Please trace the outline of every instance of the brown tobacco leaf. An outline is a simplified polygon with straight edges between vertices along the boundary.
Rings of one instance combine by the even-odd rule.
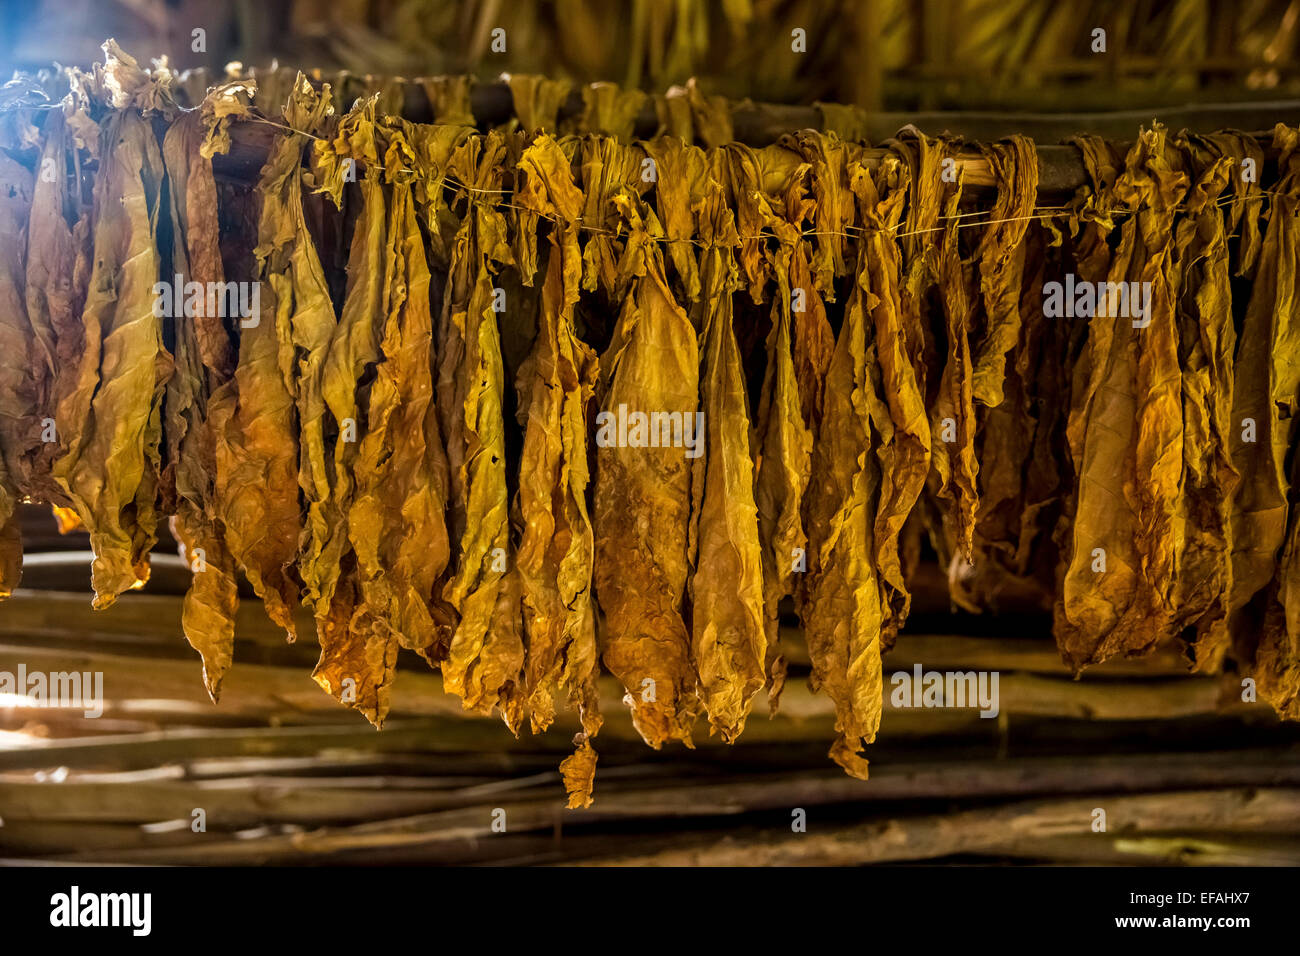
[[[376,99],[361,103],[340,122],[335,139],[317,145],[315,163],[327,190],[339,202],[344,161],[366,165],[360,185],[361,211],[354,227],[348,261],[348,281],[341,314],[331,329],[327,345],[300,365],[299,407],[305,424],[318,396],[327,412],[315,437],[327,459],[323,482],[310,481],[311,489],[323,492],[309,516],[310,540],[299,562],[315,616],[322,653],[312,678],[334,697],[355,707],[377,726],[385,719],[399,645],[429,650],[437,637],[427,606],[404,574],[413,570],[410,554],[393,553],[403,545],[393,528],[404,504],[412,505],[412,520],[440,518],[439,503],[428,495],[401,500],[403,475],[390,469],[425,462],[425,452],[415,442],[390,455],[396,437],[387,430],[402,388],[420,389],[419,381],[403,382],[421,351],[419,305],[406,315],[408,279],[421,280],[406,271],[406,257],[414,252],[407,230],[414,224],[404,212],[391,222],[384,177],[396,177],[402,182],[391,190],[394,213],[409,203],[409,149],[399,136],[386,151],[385,134],[375,122]],[[321,299],[323,275],[304,273],[309,291],[310,321],[301,322],[305,336],[324,336],[330,305]],[[420,434],[428,406],[418,403],[408,409]],[[430,591],[440,571],[436,538],[427,543],[437,572],[427,583]],[[310,246],[311,237],[302,223],[300,246]],[[429,341],[425,339],[421,362],[428,362]],[[380,346],[386,343],[393,352],[385,357]],[[362,381],[375,368],[374,383]],[[327,435],[326,422],[338,430]],[[315,468],[309,456],[303,467]],[[409,332],[409,347],[401,338]]]
[[[1136,225],[1145,254],[1140,274],[1133,274],[1133,280],[1151,284],[1146,319],[1150,324],[1131,342],[1137,350],[1136,396],[1138,403],[1136,423],[1138,439],[1135,460],[1138,544],[1145,574],[1156,590],[1161,626],[1153,629],[1162,637],[1172,626],[1165,621],[1172,611],[1172,591],[1177,573],[1177,544],[1183,532],[1175,514],[1183,492],[1183,390],[1178,351],[1179,333],[1175,311],[1177,290],[1176,283],[1175,211],[1179,209],[1190,185],[1186,174],[1174,166],[1164,130],[1158,127],[1138,141],[1150,150],[1144,155],[1145,169],[1135,170],[1130,156],[1129,173],[1117,182],[1116,195],[1132,207],[1144,202],[1148,208],[1136,215]],[[1124,252],[1123,233],[1120,254]]]
[[[952,146],[943,140],[930,140],[913,127],[905,127],[894,140],[886,141],[893,158],[899,163],[907,192],[906,215],[897,232],[902,267],[897,281],[900,319],[899,352],[912,367],[912,375],[928,404],[925,434],[930,445],[940,442],[942,435],[931,427],[946,417],[951,428],[956,426],[955,410],[941,417],[933,406],[950,393],[938,386],[947,362],[946,348],[941,355],[931,314],[943,308],[935,290],[939,273],[938,252],[945,230],[938,225],[944,210],[944,196],[956,188],[955,169],[942,161],[952,159]],[[949,445],[926,449],[927,474],[920,498],[919,520],[924,524],[941,563],[949,562],[959,550],[955,507],[957,503],[951,495],[945,503],[938,500],[938,488],[951,485],[951,466],[948,459]]]
[[[939,395],[933,406],[930,420],[933,473],[937,479],[935,491],[937,497],[950,503],[946,519],[952,527],[956,553],[970,560],[976,514],[979,504],[977,481],[978,463],[975,453],[976,412],[974,402],[972,350],[971,346],[969,270],[961,261],[957,243],[957,194],[953,194],[945,214],[947,223],[938,268],[938,287],[941,297],[948,353],[939,384]]]
[[[496,134],[466,140],[451,153],[448,170],[468,208],[450,247],[450,266],[438,334],[437,405],[446,442],[450,477],[451,540],[456,544],[454,573],[441,594],[459,618],[442,670],[445,688],[461,698],[466,709],[486,714],[499,704],[512,730],[517,722],[523,654],[517,569],[513,567],[509,532],[503,411],[504,375],[495,301],[495,276],[511,258],[505,220],[495,205],[501,182],[504,141]]]
[[[27,456],[39,440],[39,420],[36,416],[39,385],[34,372],[41,368],[33,352],[33,335],[27,316],[24,299],[27,220],[33,199],[34,179],[32,172],[0,150],[0,599],[6,598],[18,584],[21,573],[21,543],[16,510]]]
[[[1097,307],[1088,323],[1087,356],[1080,361],[1081,382],[1076,386],[1068,433],[1078,481],[1077,507],[1065,546],[1065,573],[1057,604],[1056,635],[1063,656],[1076,670],[1118,654],[1137,654],[1148,650],[1169,633],[1169,593],[1174,577],[1173,517],[1182,477],[1182,409],[1171,279],[1174,211],[1188,185],[1186,176],[1169,166],[1164,131],[1158,129],[1141,134],[1111,192],[1134,213],[1123,223],[1120,244],[1110,265],[1109,282],[1151,282],[1146,320],[1106,314],[1112,309]],[[1148,321],[1147,327],[1134,327],[1134,321]]]
[[[348,284],[341,315],[332,328],[328,343],[315,355],[309,353],[300,369],[299,412],[307,432],[306,406],[318,412],[317,397],[324,403],[320,437],[326,457],[324,483],[312,480],[313,489],[323,493],[309,513],[310,537],[299,564],[307,593],[307,602],[315,612],[321,656],[312,678],[335,698],[352,705],[378,726],[385,718],[398,645],[394,634],[363,600],[353,539],[368,536],[376,547],[380,527],[349,527],[360,471],[359,445],[368,428],[364,395],[359,388],[362,375],[379,360],[378,322],[388,317],[388,290],[384,269],[387,241],[387,210],[379,169],[371,159],[361,183],[361,212],[356,222],[348,259]],[[312,289],[310,329],[321,330],[332,312],[320,286]],[[342,121],[339,138],[353,134],[369,139],[374,129],[356,129],[369,121],[353,113]],[[330,425],[338,429],[337,437],[326,435]],[[309,458],[302,465],[315,469]],[[307,374],[306,363],[316,366]]]
[[[420,81],[430,103],[435,123],[442,125],[453,125],[474,126],[475,122],[470,99],[470,77],[461,75],[426,77]],[[396,114],[401,110],[391,110],[387,111]]]
[[[783,683],[785,662],[779,651],[779,612],[781,600],[796,593],[796,574],[805,570],[807,542],[801,509],[809,474],[813,435],[804,423],[800,412],[798,387],[793,369],[790,317],[778,298],[773,304],[772,328],[766,344],[767,368],[757,423],[755,501],[758,514],[764,588],[764,608],[770,705],[775,713]]]
[[[1049,263],[1049,229],[1034,224],[1022,244],[1023,262],[1018,342],[1006,358],[1002,402],[984,411],[977,440],[980,463],[980,504],[974,536],[972,562],[967,568],[955,563],[950,570],[949,587],[954,604],[972,611],[996,610],[1004,594],[1036,594],[1048,608],[1057,560],[1052,536],[1068,489],[1065,463],[1061,454],[1069,396],[1070,341],[1083,326],[1042,317],[1044,279],[1058,278],[1056,258]]]
[[[906,222],[904,246],[907,269],[899,290],[905,340],[918,330],[929,331],[932,307],[941,315],[946,354],[932,357],[940,370],[940,379],[929,410],[930,462],[929,493],[942,511],[943,542],[939,550],[943,557],[970,556],[975,515],[978,508],[977,463],[974,450],[976,427],[974,399],[971,312],[971,267],[962,261],[958,245],[957,214],[962,192],[961,176],[954,164],[958,143],[945,139],[932,139],[907,126],[890,145],[909,171],[911,196]]]
[[[1298,247],[1297,215],[1300,211],[1300,131],[1280,125],[1274,131],[1273,146],[1279,150],[1279,181],[1273,186],[1268,221],[1236,358],[1232,440],[1233,463],[1242,477],[1229,515],[1232,547],[1232,626],[1253,648],[1253,672],[1260,696],[1288,719],[1300,718],[1300,525],[1294,447],[1300,392],[1300,329],[1294,313]],[[1262,627],[1247,606],[1265,586]],[[1286,472],[1288,453],[1292,456],[1290,483]]]
[[[183,604],[182,625],[187,641],[203,656],[205,685],[214,702],[219,698],[221,683],[233,659],[234,617],[238,602],[234,560],[226,546],[222,526],[214,519],[216,464],[215,440],[207,419],[211,389],[229,380],[232,370],[229,338],[219,315],[205,304],[195,315],[174,315],[170,320],[177,373],[169,380],[164,398],[166,459],[164,484],[174,485],[173,531],[182,545],[182,555],[194,574]],[[225,279],[216,239],[220,232],[216,192],[210,161],[199,153],[206,132],[199,112],[183,115],[166,133],[163,152],[170,190],[173,246],[171,271],[186,283],[199,282],[204,290]]]
[[[287,632],[290,641],[297,639],[293,613],[300,590],[293,568],[301,522],[297,494],[297,460],[292,399],[280,375],[275,300],[264,294],[261,323],[242,332],[238,365],[233,379],[214,390],[208,405],[208,422],[213,432],[216,467],[214,491],[215,515],[224,527],[227,547],[265,606],[270,619]]]
[[[1259,697],[1270,705],[1283,719],[1300,720],[1300,503],[1296,500],[1300,492],[1300,457],[1292,463],[1290,523],[1286,544],[1264,602],[1264,611],[1257,634],[1250,635],[1255,641],[1250,671],[1256,682]]]
[[[63,440],[80,428],[80,421],[58,421],[58,409],[76,387],[76,377],[87,339],[81,317],[90,271],[91,210],[84,202],[68,157],[78,154],[71,128],[62,109],[48,111],[44,126],[45,139],[38,167],[49,174],[36,177],[28,234],[26,285],[26,308],[36,345],[32,363],[40,363],[36,416],[39,420],[54,419]],[[50,477],[51,467],[60,450],[60,441],[39,441],[31,457],[29,488],[34,497],[66,504],[61,490]]]
[[[908,615],[910,600],[900,557],[903,528],[924,487],[930,464],[931,436],[924,400],[924,379],[908,350],[905,315],[902,304],[903,262],[898,243],[893,237],[902,216],[908,185],[905,166],[896,159],[885,158],[874,177],[857,163],[850,167],[850,186],[858,202],[861,221],[869,227],[857,281],[869,294],[861,304],[870,316],[874,357],[880,376],[879,396],[885,407],[872,411],[881,475],[880,499],[874,517],[875,565],[882,584],[883,645],[888,649]]]
[[[659,170],[654,198],[668,241],[668,250],[687,299],[694,302],[693,324],[701,331],[700,402],[704,434],[696,434],[691,469],[692,510],[688,533],[689,593],[691,604],[692,658],[700,684],[699,692],[713,728],[730,744],[742,731],[755,694],[763,687],[767,671],[762,575],[749,436],[749,410],[732,317],[732,296],[739,283],[734,253],[739,241],[723,187],[706,152],[666,137],[645,145]],[[697,263],[693,234],[704,248]]]
[[[763,585],[765,630],[767,650],[765,668],[769,676],[769,702],[773,713],[777,709],[784,681],[785,663],[778,647],[780,600],[794,593],[796,571],[806,567],[806,540],[801,512],[801,505],[809,474],[812,437],[802,418],[792,357],[791,322],[787,296],[774,298],[772,326],[766,345],[767,363],[757,421],[755,502],[757,511]]]
[[[704,254],[703,359],[700,375],[704,436],[695,437],[706,444],[696,466],[704,471],[699,512],[698,553],[690,585],[692,608],[692,654],[699,677],[700,691],[712,725],[727,743],[733,743],[743,730],[755,694],[763,688],[768,671],[763,572],[749,443],[750,426],[744,382],[733,326],[732,297],[737,278],[731,250],[737,243],[732,217],[715,190],[704,214],[711,219],[709,247]]]
[[[326,95],[318,96],[302,76],[285,108],[285,118],[296,131],[279,137],[274,143],[258,184],[262,202],[258,228],[256,281],[261,282],[261,314],[258,323],[242,330],[235,378],[215,389],[209,402],[209,420],[214,433],[217,464],[216,511],[224,525],[229,548],[275,622],[296,639],[293,611],[302,587],[295,567],[304,520],[298,504],[301,480],[309,507],[326,478],[318,399],[308,407],[316,410],[315,420],[296,414],[295,395],[305,390],[295,375],[301,363],[319,363],[315,350],[328,333],[320,330],[325,318],[333,327],[333,315],[318,259],[303,222],[301,155],[309,133],[319,127],[329,106]],[[300,443],[305,464],[300,478]]]
[[[554,696],[563,689],[578,712],[584,729],[580,751],[570,758],[571,766],[594,767],[595,755],[588,740],[601,728],[596,683],[598,668],[592,585],[594,537],[587,505],[588,472],[587,411],[598,377],[596,355],[575,333],[573,309],[579,298],[582,264],[576,225],[584,198],[573,182],[568,158],[551,138],[542,135],[520,157],[522,177],[517,200],[541,216],[555,217],[532,355],[522,371],[532,378],[520,384],[520,405],[525,424],[517,503],[523,529],[518,554],[527,647],[523,692],[535,734],[549,727],[554,717]],[[590,780],[585,785],[583,806],[589,804]],[[571,807],[577,792],[570,786]]]
[[[27,314],[25,298],[28,223],[34,197],[36,179],[32,171],[9,155],[8,149],[18,150],[21,145],[16,132],[0,136],[0,452],[9,480],[16,489],[26,484],[27,457],[40,441],[40,423],[37,415],[43,368],[49,358],[38,354],[37,347],[46,345],[46,339],[36,340]],[[21,125],[28,125],[17,117],[9,117]]]
[[[635,728],[656,750],[667,740],[680,740],[691,747],[692,726],[698,714],[697,677],[690,655],[690,637],[682,613],[688,574],[688,529],[691,513],[690,463],[683,447],[649,447],[649,425],[644,423],[638,437],[631,414],[678,415],[692,429],[698,405],[698,351],[694,327],[668,287],[661,253],[647,224],[633,199],[621,194],[613,199],[627,224],[629,240],[621,272],[635,277],[623,304],[608,350],[601,360],[603,395],[597,433],[598,444],[594,515],[596,542],[596,595],[606,619],[601,646],[603,663],[625,686]]]
[[[793,359],[805,424],[811,430],[815,432],[821,420],[824,388],[833,348],[834,337],[827,316],[821,293],[814,287],[805,248],[797,241],[790,250],[789,265],[789,280],[792,309],[795,305],[793,319]]]
[[[155,234],[163,175],[161,156],[150,125],[133,108],[109,114],[102,135],[114,147],[103,156],[96,186],[94,265],[84,311],[87,341],[74,390],[60,406],[58,421],[84,423],[79,434],[66,440],[65,453],[54,464],[53,473],[88,528],[95,557],[91,575],[98,609],[111,605],[122,591],[143,586],[149,575],[148,553],[156,538],[161,394],[170,372],[170,358],[162,347],[160,319],[154,314],[154,290],[160,267]]]
[[[1270,580],[1286,534],[1288,484],[1284,462],[1295,435],[1297,392],[1300,387],[1300,324],[1293,315],[1298,233],[1296,214],[1300,207],[1300,131],[1279,125],[1274,134],[1274,147],[1279,150],[1279,181],[1272,189],[1268,223],[1236,355],[1233,405],[1232,460],[1241,477],[1230,517],[1232,549],[1232,611],[1243,608]]]
[[[17,498],[15,489],[0,459],[0,600],[8,598],[17,587],[21,578],[22,558],[22,545],[19,521],[16,511]]]
[[[837,739],[829,755],[851,775],[866,779],[868,762],[859,755],[863,745],[874,740],[882,709],[881,604],[874,560],[873,515],[877,507],[881,477],[879,463],[873,459],[870,423],[873,387],[867,362],[865,305],[870,294],[863,283],[852,291],[826,380],[825,413],[813,452],[806,507],[809,535],[809,569],[804,624],[813,669],[811,686],[828,694],[835,706]]]
[[[812,219],[810,234],[803,238],[799,248],[806,249],[815,287],[828,303],[835,300],[834,278],[847,272],[844,251],[847,236],[845,226],[854,220],[854,198],[848,186],[847,165],[850,155],[860,152],[857,147],[844,145],[834,136],[828,136],[809,130],[804,130],[781,142],[798,152],[810,168],[807,181],[814,202],[806,212]],[[832,347],[828,340],[826,347],[827,354]]]
[[[770,278],[776,279],[763,385],[760,394],[754,441],[756,481],[755,491],[763,580],[766,656],[770,710],[776,712],[787,667],[779,648],[779,605],[786,596],[795,594],[807,561],[802,506],[807,483],[813,431],[821,415],[822,388],[834,343],[821,294],[831,291],[828,265],[815,282],[801,235],[802,223],[814,215],[819,223],[833,228],[839,219],[826,220],[806,191],[811,165],[797,163],[796,142],[789,147],[773,147],[757,153],[745,147],[727,146],[718,168],[726,183],[728,200],[735,206],[736,228],[741,235],[738,266],[754,300],[760,302]],[[814,180],[814,190],[826,188],[825,154],[806,142],[802,146],[817,159],[820,177]],[[753,237],[763,232],[776,235],[775,248]],[[769,176],[781,186],[773,193],[766,184]]]
[[[729,100],[720,96],[707,96],[700,90],[694,78],[690,78],[684,86],[672,86],[664,96],[655,96],[655,105],[662,127],[670,136],[691,144],[698,140],[708,147],[715,148],[731,142],[735,139]]]
[[[597,761],[597,755],[587,736],[580,733],[574,737],[575,751],[561,762],[560,770],[568,798],[567,806],[570,810],[590,807],[593,801],[594,777]]]
[[[579,132],[606,134],[621,143],[629,143],[632,139],[637,118],[647,96],[643,91],[632,89],[624,90],[616,84],[604,82],[586,84],[581,90],[585,111],[578,120]]]
[[[1227,622],[1232,573],[1229,528],[1231,505],[1240,478],[1231,458],[1232,398],[1234,389],[1233,360],[1236,347],[1226,221],[1219,199],[1231,180],[1241,179],[1236,161],[1227,155],[1244,140],[1225,134],[1219,137],[1178,138],[1174,144],[1185,156],[1194,180],[1185,200],[1185,216],[1176,225],[1179,345],[1178,360],[1182,372],[1183,454],[1183,490],[1177,504],[1177,520],[1182,528],[1177,557],[1177,573],[1170,599],[1174,610],[1171,628],[1178,633],[1191,626],[1198,632],[1192,650],[1197,670],[1218,671],[1231,643]],[[1244,184],[1258,194],[1257,184]]]
[[[673,138],[661,137],[644,145],[656,165],[655,201],[657,213],[668,241],[664,243],[687,300],[694,301],[700,297],[700,279],[693,238],[697,235],[696,211],[703,202],[706,183],[711,183],[707,158],[703,150],[687,146]]]
[[[813,286],[806,255],[800,245],[800,223],[813,205],[804,192],[805,167],[787,170],[780,199],[766,194],[761,165],[771,152],[760,155],[741,146],[726,149],[729,196],[736,205],[737,232],[746,234],[769,230],[779,241],[774,249],[741,238],[739,265],[757,302],[770,276],[776,279],[777,293],[772,300],[772,322],[766,345],[766,363],[757,416],[754,445],[756,482],[755,491],[763,581],[767,680],[770,712],[777,712],[787,665],[779,645],[779,608],[784,597],[800,595],[799,580],[807,562],[802,505],[808,478],[814,421],[820,417],[821,390],[833,343],[820,292]]]
[[[564,79],[554,80],[538,74],[511,73],[507,80],[511,93],[514,110],[520,129],[528,132],[543,131],[555,132],[558,128],[558,113],[572,89],[572,84]]]
[[[359,445],[354,473],[356,485],[348,515],[348,534],[356,556],[361,594],[369,611],[387,624],[400,645],[433,660],[447,639],[433,613],[432,598],[449,562],[449,542],[444,516],[447,493],[447,465],[433,401],[433,327],[429,294],[430,276],[414,208],[410,175],[399,171],[415,163],[409,147],[399,131],[386,131],[385,178],[389,181],[388,218],[383,266],[387,312],[383,319],[380,361],[370,391],[366,432]]]
[[[994,408],[1002,402],[1006,355],[1017,344],[1021,325],[1020,292],[1023,257],[1021,249],[1037,203],[1038,159],[1034,143],[1028,137],[1015,135],[1005,143],[980,146],[996,182],[997,197],[988,215],[988,225],[983,234],[977,255],[979,262],[979,284],[985,324],[975,355],[972,376],[973,401]]]

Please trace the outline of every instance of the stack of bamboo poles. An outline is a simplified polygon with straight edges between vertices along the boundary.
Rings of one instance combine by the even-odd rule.
[[[76,536],[57,540],[47,517],[31,508],[24,536],[50,550],[29,556],[25,585],[0,612],[0,670],[102,672],[105,710],[97,720],[74,710],[0,706],[0,859],[164,864],[445,863],[861,863],[927,860],[1300,864],[1300,728],[1280,724],[1265,705],[1243,703],[1237,679],[1188,676],[1172,647],[1140,660],[1108,662],[1073,681],[1060,661],[1044,615],[1013,600],[997,618],[951,615],[940,569],[924,564],[914,583],[914,615],[885,663],[887,675],[921,664],[926,670],[997,670],[1001,713],[989,720],[972,709],[911,709],[887,706],[868,781],[854,780],[823,761],[823,742],[833,732],[831,706],[805,689],[797,629],[782,635],[794,662],[779,716],[769,721],[758,714],[740,744],[700,741],[699,751],[646,751],[608,682],[602,768],[593,809],[567,812],[555,764],[578,726],[563,723],[541,737],[515,739],[499,721],[467,715],[419,660],[399,669],[390,720],[380,734],[320,693],[307,675],[316,652],[309,638],[290,646],[252,604],[239,620],[236,660],[218,708],[208,703],[189,651],[176,627],[186,574],[159,554],[149,594],[131,594],[106,612],[91,612],[85,597],[86,554]]]

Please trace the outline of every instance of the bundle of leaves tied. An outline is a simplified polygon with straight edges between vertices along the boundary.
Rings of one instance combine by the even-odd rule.
[[[213,87],[195,110],[177,107],[167,70],[144,71],[110,42],[104,65],[71,76],[71,93],[53,106],[11,97],[0,124],[0,596],[19,584],[18,502],[44,502],[90,537],[97,608],[144,584],[162,521],[169,520],[193,573],[181,621],[214,701],[232,661],[239,590],[251,588],[292,641],[301,606],[314,618],[319,686],[378,725],[386,718],[400,650],[418,653],[468,709],[541,733],[568,707],[583,729],[561,768],[573,807],[591,802],[602,672],[621,681],[636,728],[652,748],[707,732],[736,741],[760,696],[775,710],[785,681],[780,616],[797,614],[816,688],[835,704],[834,761],[862,778],[882,712],[882,658],[908,617],[913,571],[931,549],[948,570],[954,603],[989,610],[1010,587],[1036,589],[1053,613],[1059,651],[1074,669],[1179,640],[1196,671],[1238,670],[1282,716],[1300,717],[1300,535],[1295,448],[1300,379],[1299,131],[1279,126],[1267,144],[1243,134],[1177,135],[1157,126],[1127,144],[1077,138],[1088,180],[1069,203],[1040,207],[1035,145],[1023,137],[977,146],[995,179],[991,191],[968,191],[950,160],[972,147],[907,128],[878,148],[807,130],[760,149],[726,141],[703,148],[670,133],[628,143],[629,124],[594,96],[583,132],[554,130],[554,107],[498,129],[410,123],[368,96],[344,113],[301,75],[271,117],[254,110],[247,81]],[[238,124],[274,123],[270,152],[252,189],[213,174]],[[1139,288],[1140,318],[1095,305],[1061,316],[1044,307],[1046,288]],[[1266,146],[1278,173],[1266,186],[1242,171],[1264,168]],[[597,421],[617,420],[616,440],[596,440]],[[675,436],[699,421],[690,448]],[[519,97],[542,88],[514,78]]]

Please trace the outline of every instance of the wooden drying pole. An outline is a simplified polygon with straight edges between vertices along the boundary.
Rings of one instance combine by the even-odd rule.
[[[1140,128],[1158,120],[1171,129],[1206,133],[1222,129],[1269,130],[1278,122],[1300,126],[1300,99],[1252,103],[1196,105],[1105,113],[1056,114],[984,112],[865,113],[865,131],[870,142],[884,142],[909,123],[932,133],[949,133],[972,141],[991,142],[1019,132],[1045,145],[1038,145],[1040,194],[1071,193],[1087,181],[1079,152],[1074,146],[1050,145],[1079,133],[1091,133],[1126,142]],[[822,111],[817,107],[744,101],[733,104],[731,115],[736,141],[757,147],[776,143],[782,136],[801,129],[823,129]],[[231,153],[213,160],[217,176],[227,180],[255,183],[278,129],[265,123],[243,122],[233,127]],[[487,128],[507,122],[514,114],[512,95],[507,83],[475,83],[470,92],[471,108],[478,125]],[[403,117],[414,122],[432,122],[435,116],[420,81],[405,82]],[[958,158],[967,187],[988,187],[994,182],[984,157],[973,151]],[[639,139],[652,138],[661,124],[653,102],[647,102],[637,119],[633,136]],[[580,90],[573,91],[559,111],[560,120],[582,114],[584,106]],[[885,156],[885,149],[868,151],[868,161]]]

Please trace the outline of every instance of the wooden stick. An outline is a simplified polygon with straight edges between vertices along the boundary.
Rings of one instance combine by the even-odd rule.
[[[958,854],[987,853],[1000,846],[1031,840],[1090,835],[1097,808],[1105,810],[1108,831],[1134,835],[1188,831],[1224,833],[1300,833],[1300,787],[1256,788],[1252,787],[1120,795],[1100,792],[1070,799],[1039,799],[933,815],[875,817],[850,825],[822,823],[815,809],[808,813],[808,832],[789,833],[792,807],[783,804],[774,827],[741,824],[718,833],[647,834],[640,852],[607,856],[599,846],[586,845],[598,855],[580,862],[608,865],[839,865],[931,859]],[[509,842],[517,836],[620,819],[663,820],[666,807],[653,799],[653,792],[638,791],[620,814],[610,811],[566,812],[559,801],[498,801],[416,817],[280,835],[271,830],[256,839],[227,840],[210,831],[196,839],[173,839],[169,833],[134,833],[128,825],[88,824],[91,845],[62,859],[103,862],[244,865],[274,863],[314,864],[362,860],[394,851],[427,862],[468,862],[510,852]],[[40,825],[21,823],[28,835],[18,845],[28,853]],[[77,824],[50,824],[69,842]],[[505,832],[492,829],[497,809],[504,811]],[[708,807],[725,818],[739,812],[735,807]],[[41,834],[46,846],[55,846],[60,834]]]
[[[692,846],[589,862],[638,866],[854,865],[928,859],[986,851],[1016,840],[1087,836],[1091,831],[1096,808],[1105,810],[1108,833],[1121,830],[1126,834],[1163,833],[1191,830],[1236,833],[1259,831],[1300,833],[1300,788],[1250,788],[1129,795],[1102,794],[1066,800],[1034,800],[1003,806],[914,818],[899,817],[847,826],[811,827],[807,833],[756,833],[743,838],[713,837]]]
[[[1064,862],[1087,865],[1206,866],[1300,866],[1300,838],[1288,834],[1230,835],[1216,834],[1199,834],[1134,836],[1102,834],[1027,840],[990,847],[989,855],[1045,862]]]
[[[1264,704],[1245,704],[1231,695],[1233,678],[1187,677],[1175,680],[1072,680],[1015,673],[999,674],[997,708],[1000,713],[1096,720],[1152,720],[1204,715],[1268,712]],[[165,700],[182,701],[172,716],[183,719],[205,705],[196,662],[0,644],[0,669],[15,673],[21,664],[31,671],[103,673],[106,717],[132,717],[133,701],[150,700],[145,712],[160,717],[169,713]],[[223,695],[222,711],[259,724],[314,724],[323,713],[344,720],[348,712],[326,695],[300,669],[243,663],[231,669]],[[391,691],[393,720],[412,715],[437,720],[443,750],[503,747],[511,738],[495,720],[465,713],[458,700],[442,691],[440,677],[429,670],[404,670]],[[743,737],[748,743],[831,740],[834,715],[832,702],[796,680],[787,686],[777,720],[765,720],[760,701]],[[882,736],[962,732],[995,735],[998,721],[981,716],[978,700],[966,701],[967,706],[917,707],[913,694],[903,694],[905,706],[895,706],[893,674],[913,672],[891,668],[886,678]],[[104,759],[112,754],[150,760],[143,738],[164,740],[155,734],[137,737],[113,738],[117,752],[104,740],[43,742],[21,751],[0,753],[0,767]],[[602,740],[639,741],[623,701],[623,689],[614,678],[601,678],[602,709],[607,718]],[[577,726],[571,714],[561,714],[549,736],[551,749],[564,749]],[[30,719],[81,723],[81,711],[62,713],[53,709],[29,708]],[[701,727],[700,746],[722,746]],[[173,759],[167,747],[152,760]],[[356,733],[364,733],[362,719],[355,717]],[[253,730],[231,734],[257,737]],[[204,746],[219,746],[219,735]]]
[[[716,816],[801,806],[930,799],[972,799],[1107,792],[1120,793],[1204,787],[1300,786],[1300,762],[1289,748],[1179,754],[1103,755],[879,764],[868,782],[848,777],[837,769],[742,776],[718,782],[704,780],[651,788],[645,781],[653,768],[639,768],[636,782],[601,775],[601,800],[591,810],[572,816],[573,827],[613,820]],[[427,777],[244,777],[209,780],[88,780],[0,782],[0,815],[5,819],[144,823],[188,817],[194,807],[203,807],[210,829],[234,829],[269,823],[295,823],[307,826],[380,820],[484,803],[487,782],[538,791],[538,801],[548,805],[561,799],[553,767],[510,780],[444,778],[449,785],[432,785]]]

